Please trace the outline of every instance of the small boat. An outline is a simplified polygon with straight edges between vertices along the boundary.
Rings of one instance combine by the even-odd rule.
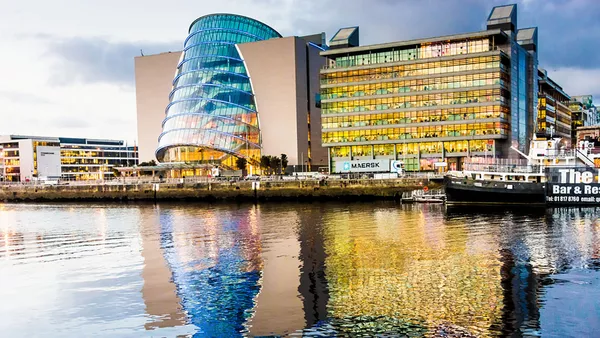
[[[481,162],[467,162],[463,171],[451,171],[443,178],[447,205],[477,204],[536,205],[546,205],[546,184],[547,180],[546,169],[551,168],[569,167],[569,168],[582,166],[593,167],[592,150],[588,148],[583,149],[565,149],[560,147],[560,138],[533,137],[528,156],[514,148],[510,148],[518,153],[525,159],[488,159]]]
[[[414,198],[414,202],[419,203],[444,203],[445,201],[445,195],[428,195],[424,196],[418,196]]]
[[[422,191],[418,190],[412,191],[408,196],[403,196],[402,201],[404,203],[444,203],[446,199],[446,196],[442,190],[430,191],[427,189]]]

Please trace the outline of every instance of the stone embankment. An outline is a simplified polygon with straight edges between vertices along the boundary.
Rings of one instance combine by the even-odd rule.
[[[12,202],[27,201],[166,201],[170,200],[221,201],[313,201],[336,200],[366,200],[385,199],[389,200],[400,199],[403,192],[421,189],[426,185],[432,188],[440,185],[424,179],[400,179],[396,180],[344,180],[320,181],[282,181],[260,182],[258,189],[253,189],[253,182],[241,181],[242,182],[160,183],[120,184],[116,182],[92,185],[61,185],[51,186],[17,185],[0,187],[0,201]]]

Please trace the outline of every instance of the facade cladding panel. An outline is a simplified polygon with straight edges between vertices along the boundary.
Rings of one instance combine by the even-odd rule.
[[[241,157],[257,164],[260,158],[260,129],[257,109],[248,73],[236,46],[238,44],[258,41],[281,37],[275,30],[255,20],[241,16],[226,14],[216,14],[198,18],[190,27],[189,35],[185,41],[182,61],[178,65],[163,124],[156,155],[159,162],[185,162],[208,163],[234,168],[236,158]]]
[[[155,154],[158,144],[158,137],[162,130],[161,126],[165,117],[164,113],[164,109],[169,103],[169,94],[173,88],[172,84],[175,71],[180,60],[182,54],[179,50],[178,52],[170,52],[153,55],[139,56],[135,58],[135,73],[138,145],[140,162],[144,162],[156,160]]]
[[[511,146],[527,152],[529,138],[533,132],[537,109],[535,90],[537,59],[534,43],[528,40],[527,50],[516,41],[516,5],[494,7],[495,18],[486,31],[394,43],[328,50],[320,53],[328,59],[327,68],[321,71],[322,142],[329,150],[331,172],[341,172],[334,165],[340,161],[381,159],[402,160],[407,171],[460,170],[466,160],[484,162],[494,157],[513,157],[518,155]],[[502,20],[496,19],[502,13]]]
[[[299,103],[304,101],[297,99],[297,81],[302,79],[304,73],[300,71],[297,62],[298,54],[303,53],[305,42],[297,47],[298,37],[286,37],[284,38],[238,45],[239,50],[244,59],[248,74],[250,76],[255,96],[256,107],[260,114],[261,143],[263,154],[279,155],[283,153],[287,154],[290,163],[298,163],[302,152],[306,154],[307,143],[299,140],[296,136],[298,128],[302,128],[306,123],[302,124],[296,119],[303,115],[306,120],[306,107],[298,107]],[[301,151],[299,146],[303,146]]]

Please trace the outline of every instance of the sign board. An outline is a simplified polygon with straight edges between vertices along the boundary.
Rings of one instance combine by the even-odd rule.
[[[361,173],[384,172],[390,172],[390,159],[375,159],[373,160],[363,160],[341,161],[336,161],[336,168],[338,172],[345,173]]]
[[[395,173],[402,174],[403,172],[404,165],[402,161],[394,160],[392,161],[391,162],[391,167],[390,171],[393,173]]]
[[[38,177],[61,177],[61,168],[60,147],[56,146],[37,146],[36,151],[37,165]]]
[[[589,167],[563,167],[559,168],[546,168],[546,175],[547,182],[546,187],[546,200],[547,204],[578,205],[596,204],[600,203],[600,170]]]

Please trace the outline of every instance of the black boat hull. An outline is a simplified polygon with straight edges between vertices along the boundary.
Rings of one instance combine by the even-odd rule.
[[[463,205],[472,204],[491,205],[495,204],[510,205],[545,205],[545,186],[543,183],[523,182],[507,182],[479,180],[446,176],[444,180],[446,199],[446,203],[450,205]]]

